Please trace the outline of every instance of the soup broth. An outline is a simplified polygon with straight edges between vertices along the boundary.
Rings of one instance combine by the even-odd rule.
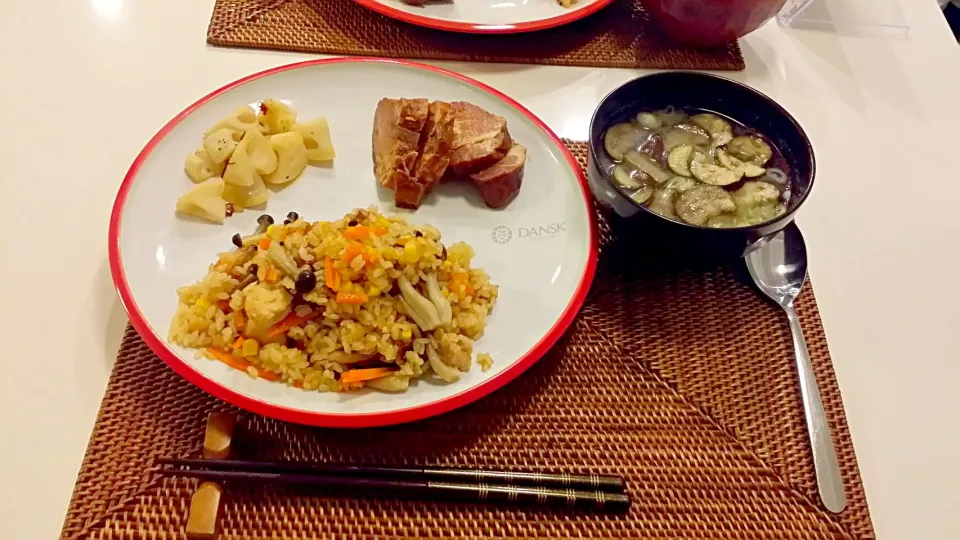
[[[629,121],[613,125],[604,134],[605,149],[612,161],[608,166],[609,177],[636,202],[669,219],[693,225],[717,228],[745,227],[769,221],[785,213],[791,195],[788,169],[785,158],[765,136],[735,121],[707,111],[666,109],[654,111],[642,111]]]

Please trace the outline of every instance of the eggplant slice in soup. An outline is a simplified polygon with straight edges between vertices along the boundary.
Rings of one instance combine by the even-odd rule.
[[[668,188],[664,188],[658,190],[654,193],[648,208],[653,212],[670,219],[676,219],[677,217],[675,206],[678,195],[678,191]]]
[[[732,139],[725,147],[725,151],[730,155],[744,161],[753,163],[758,166],[762,166],[768,162],[772,156],[772,150],[770,146],[760,138],[755,136],[739,136]]]
[[[705,152],[697,149],[695,149],[691,157],[691,162],[696,161],[702,164],[708,164],[715,165],[716,161],[714,156],[715,152],[709,151]]]
[[[768,221],[784,213],[786,209],[784,205],[780,203],[781,194],[778,188],[771,183],[759,181],[748,181],[739,189],[730,194],[737,205],[736,218],[736,226],[749,226]]]
[[[692,176],[689,166],[694,151],[694,147],[690,145],[681,145],[672,149],[668,155],[668,164],[670,169],[677,174],[686,177]]]
[[[665,188],[673,189],[682,194],[701,184],[694,179],[681,176],[675,176],[664,184]]]
[[[640,129],[629,123],[620,123],[609,128],[604,135],[604,142],[605,148],[611,158],[617,161],[622,160],[625,154],[629,151],[636,151],[646,142],[650,135],[650,132]]]
[[[635,151],[630,151],[625,154],[625,160],[635,167],[641,172],[647,175],[659,184],[661,184],[668,180],[672,175],[666,171],[651,157],[647,154]]]
[[[743,176],[750,178],[762,176],[766,173],[766,169],[751,162],[743,161],[726,153],[723,149],[718,148],[716,152],[720,164],[733,171],[738,172]]]
[[[633,171],[630,170],[622,164],[617,164],[613,170],[613,177],[616,182],[626,189],[637,189],[643,185],[641,181],[633,176]]]
[[[737,211],[737,206],[730,194],[720,187],[708,185],[700,185],[682,194],[676,204],[676,212],[682,220],[693,225],[701,226],[706,224],[709,219],[726,213],[731,213]]]
[[[637,115],[637,121],[644,129],[655,130],[661,128],[663,124],[660,118],[655,114],[647,112],[642,112]]]
[[[674,148],[681,145],[689,145],[697,147],[707,147],[710,142],[708,134],[700,128],[691,124],[682,124],[664,130],[662,135],[665,148],[668,152]]]
[[[648,138],[647,141],[642,144],[639,151],[652,157],[656,161],[661,162],[666,161],[666,154],[663,140],[661,135],[655,133]]]
[[[730,142],[733,137],[733,133],[732,126],[726,121],[714,114],[708,113],[703,113],[691,116],[691,121],[696,125],[704,129],[709,135],[713,142],[713,146],[722,146]]]
[[[653,194],[654,190],[651,186],[647,185],[643,185],[636,192],[631,195],[631,199],[632,199],[639,204],[642,204],[648,201]]]
[[[694,177],[704,183],[715,186],[724,186],[733,184],[740,180],[743,176],[742,171],[734,171],[725,167],[711,164],[704,164],[697,161],[692,161],[690,165],[690,169]]]
[[[671,127],[685,122],[689,119],[689,115],[681,111],[676,110],[669,106],[668,108],[663,110],[652,113],[660,122],[662,126]]]

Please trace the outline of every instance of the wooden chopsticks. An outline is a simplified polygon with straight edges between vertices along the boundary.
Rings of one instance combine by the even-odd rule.
[[[630,501],[622,478],[612,476],[534,473],[436,467],[421,468],[361,466],[337,464],[314,464],[291,462],[265,462],[228,460],[160,458],[157,463],[166,467],[159,470],[162,475],[191,477],[215,481],[239,481],[276,483],[349,489],[370,494],[385,492],[414,495],[446,500],[452,498],[469,502],[491,502],[573,507],[608,512],[624,512],[630,507]]]

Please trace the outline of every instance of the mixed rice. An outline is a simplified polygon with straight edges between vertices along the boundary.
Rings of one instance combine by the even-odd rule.
[[[309,223],[292,212],[282,224],[262,215],[254,235],[232,238],[237,249],[221,253],[202,281],[178,289],[179,304],[171,326],[170,340],[183,346],[202,349],[204,355],[263,378],[282,381],[307,390],[348,391],[366,387],[386,391],[405,391],[411,380],[432,373],[451,383],[472,366],[474,340],[480,337],[499,292],[482,269],[470,267],[473,249],[463,242],[444,247],[439,231],[430,226],[414,227],[401,218],[383,216],[374,208],[354,210],[338,221]],[[482,354],[484,371],[493,360]]]

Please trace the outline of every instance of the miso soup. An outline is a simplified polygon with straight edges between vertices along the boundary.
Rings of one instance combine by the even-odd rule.
[[[791,194],[786,160],[773,144],[761,134],[739,123],[710,112],[668,109],[641,112],[629,121],[613,125],[604,134],[605,148],[613,162],[610,166],[610,176],[634,201],[667,218],[693,225],[720,228],[744,227],[769,221],[785,213]]]

